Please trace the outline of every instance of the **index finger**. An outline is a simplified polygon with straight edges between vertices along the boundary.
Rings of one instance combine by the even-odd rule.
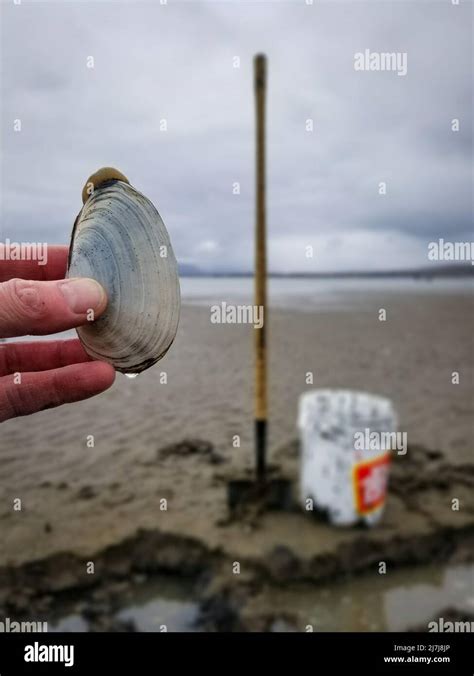
[[[43,251],[45,264],[39,264],[43,261],[37,260],[5,260],[13,255],[13,251],[7,249],[5,244],[0,243],[0,283],[15,278],[44,281],[63,279],[66,273],[69,247],[64,245],[46,245]]]

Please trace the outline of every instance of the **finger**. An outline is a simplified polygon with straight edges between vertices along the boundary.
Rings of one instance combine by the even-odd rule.
[[[17,373],[44,371],[56,368],[60,368],[72,364],[92,361],[85,351],[80,341],[76,339],[74,340],[42,341],[18,343],[7,343],[0,346],[0,376]]]
[[[67,265],[69,247],[62,245],[45,245],[41,259],[38,255],[38,260],[6,260],[11,253],[9,254],[6,248],[5,244],[0,244],[0,283],[13,278],[29,279],[43,281],[61,279],[65,277]]]
[[[12,279],[0,285],[0,336],[6,337],[28,335],[44,335],[58,332],[84,324],[96,318],[104,311],[107,302],[106,293],[99,283],[94,280],[82,278],[76,278],[67,280],[43,282],[30,280]]]
[[[70,365],[63,368],[37,373],[26,373],[21,375],[21,382],[17,383],[15,377],[9,376],[0,379],[0,422],[14,417],[26,415],[67,403],[79,401],[96,395],[107,389],[113,384],[115,377],[115,371],[109,363],[91,361],[87,363]]]

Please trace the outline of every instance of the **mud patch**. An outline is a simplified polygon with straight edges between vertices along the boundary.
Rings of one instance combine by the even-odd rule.
[[[99,551],[86,556],[71,552],[54,554],[46,558],[16,566],[8,565],[0,569],[0,614],[14,618],[67,616],[66,607],[72,597],[84,604],[68,615],[73,618],[80,615],[92,630],[127,631],[147,622],[136,609],[135,616],[124,614],[124,599],[129,599],[129,608],[134,606],[137,576],[145,576],[148,585],[161,574],[178,576],[183,586],[191,585],[193,590],[183,602],[192,604],[183,610],[176,600],[176,625],[184,625],[178,617],[189,619],[199,603],[199,616],[192,619],[204,630],[231,630],[261,628],[277,630],[301,626],[301,620],[281,610],[279,617],[266,617],[265,593],[270,600],[277,590],[296,584],[305,584],[316,590],[323,584],[328,588],[349,576],[353,579],[366,573],[376,574],[380,560],[387,564],[387,576],[402,568],[434,564],[440,569],[445,564],[458,565],[473,561],[474,543],[474,465],[451,466],[441,452],[411,446],[406,456],[394,457],[387,508],[382,523],[374,529],[337,529],[296,508],[287,513],[254,513],[251,518],[216,518],[215,513],[225,514],[225,480],[209,460],[216,451],[200,440],[195,451],[191,440],[158,454],[162,461],[183,463],[183,473],[190,458],[201,459],[209,469],[206,475],[216,497],[194,521],[192,513],[170,511],[161,529],[141,529],[132,535]],[[298,446],[294,443],[277,452],[282,472],[297,482]],[[150,611],[161,614],[165,607],[159,598]],[[89,575],[87,563],[93,561],[94,573]],[[459,500],[459,510],[453,510],[453,498]],[[239,562],[240,572],[235,574],[234,563]],[[155,603],[148,591],[148,603]]]

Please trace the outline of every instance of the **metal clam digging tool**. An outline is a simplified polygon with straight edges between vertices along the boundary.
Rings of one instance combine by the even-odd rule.
[[[267,66],[266,57],[259,53],[254,59],[254,82],[256,113],[256,224],[255,247],[255,306],[263,308],[263,325],[255,330],[255,479],[233,479],[228,484],[228,503],[231,510],[254,502],[263,508],[285,510],[292,508],[291,482],[284,478],[269,474],[267,462],[267,312],[266,228],[265,199],[265,121]]]

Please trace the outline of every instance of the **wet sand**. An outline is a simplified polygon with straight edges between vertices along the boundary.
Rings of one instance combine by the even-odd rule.
[[[201,537],[211,547],[221,546],[219,524],[226,520],[225,477],[252,464],[252,352],[253,328],[247,325],[216,325],[209,322],[209,308],[184,306],[176,344],[160,364],[131,381],[119,375],[113,389],[92,400],[3,424],[1,441],[0,522],[2,537],[0,565],[17,564],[65,551],[87,556],[134,534],[140,528]],[[447,463],[460,466],[472,463],[473,401],[472,391],[473,300],[466,295],[437,297],[424,295],[405,298],[393,295],[371,299],[371,304],[359,304],[353,312],[336,311],[313,314],[298,311],[274,310],[270,317],[271,352],[270,408],[271,412],[270,443],[273,461],[295,477],[297,461],[283,450],[294,440],[298,395],[309,388],[305,381],[307,371],[314,372],[314,387],[345,387],[366,390],[391,397],[400,413],[400,430],[408,433],[408,445],[442,450]],[[214,444],[214,452],[168,453],[160,450],[185,438],[202,439]],[[226,534],[226,541],[244,557],[250,541],[240,527]],[[266,526],[271,541],[298,537],[278,522]],[[312,540],[312,525],[303,519],[305,536]],[[13,498],[22,498],[22,512],[13,511]],[[378,320],[378,307],[387,309],[387,322]],[[460,384],[451,384],[452,371],[460,372]],[[232,446],[234,435],[241,436],[241,449]],[[87,447],[89,434],[94,436],[94,448]],[[167,383],[160,382],[161,373],[167,373]]]

